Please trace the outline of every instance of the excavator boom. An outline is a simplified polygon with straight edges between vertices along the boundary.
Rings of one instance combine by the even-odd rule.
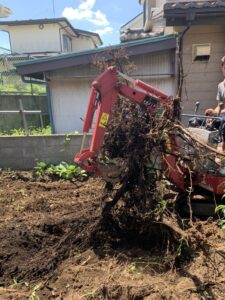
[[[169,114],[172,112],[171,109],[173,102],[172,98],[161,91],[139,80],[135,80],[117,71],[115,67],[110,67],[93,81],[87,110],[83,126],[83,138],[80,151],[75,157],[75,162],[81,166],[85,170],[94,172],[98,175],[103,176],[103,168],[100,168],[100,162],[98,159],[98,155],[101,149],[106,131],[109,119],[113,109],[116,104],[118,96],[122,96],[134,103],[145,106],[148,111],[150,116],[156,115],[156,111],[160,107]],[[187,155],[191,154],[194,149],[188,150],[188,145],[182,145],[181,140],[172,133],[166,133],[166,149],[162,150],[161,156],[162,160],[162,168],[165,176],[172,182],[173,182],[180,191],[185,191],[190,184],[189,180],[191,181],[191,185],[201,187],[208,191],[212,192],[217,195],[224,195],[225,183],[225,175],[219,173],[213,160],[210,161],[210,169],[207,169],[207,164],[199,158],[201,167],[197,169],[192,170],[180,160],[179,155],[183,149],[187,149]],[[193,140],[192,133],[180,125],[175,123],[174,128],[180,129],[180,135],[184,135],[186,140]],[[84,148],[86,136],[94,126],[90,146],[88,149]],[[209,146],[205,145],[208,150],[213,153],[212,149]],[[212,171],[211,165],[214,166]]]
[[[108,69],[93,81],[89,101],[87,110],[83,126],[84,137],[82,143],[80,152],[75,157],[75,162],[82,166],[82,167],[88,171],[94,171],[98,173],[98,167],[96,163],[96,159],[103,143],[104,137],[109,119],[112,111],[116,103],[118,95],[122,96],[137,104],[145,105],[150,113],[153,114],[159,106],[167,104],[172,99],[169,96],[139,80],[135,80],[117,71],[115,67],[109,67]],[[91,130],[95,114],[97,111],[96,119],[93,131],[90,147],[89,149],[84,149],[84,146],[87,133]],[[121,82],[122,77],[127,81],[129,80],[133,87],[127,84]]]

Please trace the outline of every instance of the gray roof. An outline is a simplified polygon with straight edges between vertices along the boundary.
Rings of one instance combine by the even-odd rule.
[[[97,33],[85,30],[75,28],[77,29],[75,30],[79,33],[78,34],[89,36],[95,36],[99,38],[100,40],[99,34]]]
[[[203,19],[211,17],[221,17],[221,18],[225,16],[225,1],[221,0],[211,0],[207,1],[195,1],[167,2],[164,6],[164,16],[166,19],[166,26],[180,25],[184,25],[191,21],[195,21],[197,19]]]
[[[0,21],[0,26],[19,26],[24,25],[43,24],[52,24],[56,23],[58,24],[63,23],[67,25],[72,31],[76,36],[83,35],[92,37],[96,39],[97,38],[99,42],[96,44],[102,45],[102,41],[100,37],[97,33],[79,29],[73,27],[69,21],[65,18],[49,18],[45,19],[35,19],[25,20],[5,21]]]
[[[28,61],[23,62],[16,65],[17,71],[19,75],[42,79],[44,78],[44,72],[75,66],[91,64],[96,55],[101,54],[108,50],[116,50],[121,48],[126,49],[129,56],[131,56],[148,53],[172,49],[176,48],[176,35],[169,35],[152,38],[148,38],[111,46],[106,47],[102,47],[95,49],[80,52],[76,52],[65,54],[57,55],[57,56],[39,59],[35,59]]]
[[[193,8],[195,9],[212,8],[216,8],[225,7],[225,2],[220,0],[212,0],[210,1],[179,1],[181,2],[174,1],[168,2],[164,5],[164,9],[167,10],[182,9],[180,10],[186,9],[184,10]]]

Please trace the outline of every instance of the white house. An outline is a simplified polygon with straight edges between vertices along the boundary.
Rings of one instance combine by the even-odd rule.
[[[12,53],[27,54],[34,56],[39,56],[54,55],[63,53],[74,52],[95,48],[103,44],[100,37],[97,33],[76,29],[72,26],[66,18],[55,18],[53,19],[40,19],[32,20],[10,21],[0,21],[0,30],[3,31],[8,32],[10,43]]]
[[[166,0],[139,0],[139,2],[143,7],[143,12],[128,22],[120,28],[120,36],[121,42],[126,42],[126,41],[139,39],[158,36],[164,34],[165,28],[165,20],[163,17],[163,6],[166,2]]]

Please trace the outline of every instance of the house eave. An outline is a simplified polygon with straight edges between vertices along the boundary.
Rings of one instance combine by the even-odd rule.
[[[49,19],[45,18],[47,19],[38,19],[24,20],[6,21],[0,21],[0,28],[8,29],[8,31],[10,27],[24,26],[35,25],[39,25],[58,24],[60,27],[65,28],[69,28],[69,31],[70,29],[72,35],[78,36],[79,35],[75,28],[74,28],[66,18],[57,18]]]
[[[214,17],[206,15],[191,17],[185,17],[177,16],[166,19],[166,26],[186,26],[190,24],[195,25],[215,25],[215,17],[216,19],[216,24],[223,24],[224,26],[225,22],[225,15],[223,15],[217,14],[219,15],[215,15]]]
[[[77,31],[79,35],[84,36],[86,36],[92,39],[93,42],[96,47],[99,46],[103,45],[103,43],[98,33],[88,31],[79,29],[76,29],[76,31]]]
[[[195,2],[190,2],[190,1],[178,3],[176,2],[169,2],[164,5],[164,16],[166,19],[166,26],[175,26],[186,25],[187,23],[194,22],[199,24],[202,22],[204,23],[206,19],[213,19],[217,18],[221,19],[225,17],[225,2],[221,1],[215,1],[207,1],[199,3]]]

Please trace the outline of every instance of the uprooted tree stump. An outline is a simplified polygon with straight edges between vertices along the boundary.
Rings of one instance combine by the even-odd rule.
[[[188,159],[187,154],[183,150],[178,153],[180,164],[185,164],[190,171],[190,176],[187,177],[187,195],[191,195],[192,190],[191,173],[197,161],[205,155],[205,147],[190,137],[179,121],[179,102],[173,102],[170,107],[166,107],[160,116],[151,116],[144,106],[132,104],[120,97],[110,119],[101,154],[101,160],[117,160],[123,163],[123,171],[120,175],[118,181],[115,185],[107,184],[104,197],[104,203],[102,211],[102,219],[93,228],[90,238],[90,243],[95,249],[109,244],[113,247],[124,245],[137,245],[147,249],[153,249],[164,254],[169,252],[174,254],[174,261],[183,254],[188,257],[189,249],[205,248],[209,247],[203,233],[199,233],[198,229],[193,230],[197,225],[193,224],[191,206],[189,219],[182,221],[176,209],[175,204],[178,193],[175,187],[165,179],[163,169],[159,162],[159,158],[165,149],[168,137],[168,133],[176,136],[195,150],[196,155],[195,159]]]

